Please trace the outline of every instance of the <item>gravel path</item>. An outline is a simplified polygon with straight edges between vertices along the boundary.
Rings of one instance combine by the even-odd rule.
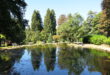
[[[88,48],[96,49],[105,51],[109,51],[110,53],[110,46],[106,45],[100,45],[88,44],[79,45],[77,44],[69,44],[69,46],[73,46],[77,47]]]

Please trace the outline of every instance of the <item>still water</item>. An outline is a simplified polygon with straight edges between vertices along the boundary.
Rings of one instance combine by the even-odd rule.
[[[54,47],[47,45],[49,46],[44,47],[42,46],[40,47],[28,48],[16,50],[0,51],[0,75],[110,75],[110,53],[100,51],[96,50],[86,49],[70,47]]]

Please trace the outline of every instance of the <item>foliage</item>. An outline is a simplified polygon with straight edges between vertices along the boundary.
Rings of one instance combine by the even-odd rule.
[[[42,45],[44,43],[41,41],[37,41],[37,45]]]
[[[11,0],[5,1],[7,0],[1,0],[0,3],[0,39],[4,39],[6,38],[12,42],[15,42],[19,44],[23,43],[24,38],[26,42],[32,42],[36,43],[38,41],[52,42],[53,40],[58,41],[66,41],[70,42],[81,41],[80,39],[83,39],[83,42],[86,43],[100,44],[104,43],[109,44],[109,38],[106,37],[110,36],[110,4],[109,0],[103,0],[102,5],[103,12],[98,13],[91,11],[88,12],[88,16],[86,20],[84,20],[82,16],[78,13],[73,14],[75,15],[69,14],[68,16],[64,15],[61,15],[58,20],[58,27],[56,32],[56,18],[55,11],[53,10],[48,9],[46,15],[44,19],[44,25],[43,25],[41,16],[39,12],[39,11],[34,10],[32,18],[31,29],[27,29],[25,32],[25,26],[29,25],[28,24],[28,21],[23,18],[24,16],[25,9],[27,5],[25,1],[23,0]],[[4,35],[6,36],[3,36]],[[104,35],[106,36],[103,36]],[[99,37],[101,38],[98,38]]]
[[[102,35],[93,35],[90,39],[90,43],[98,45],[103,44],[104,44],[104,40],[108,39],[107,38],[106,36]]]
[[[39,31],[35,31],[37,32],[30,30],[26,30],[26,37],[25,41],[26,43],[31,42],[35,43],[40,40],[41,40],[41,36],[39,35],[41,35]]]
[[[67,17],[63,14],[59,17],[58,21],[58,25],[60,25],[66,22],[67,21]]]
[[[86,20],[86,22],[85,20],[83,24],[84,32],[89,34],[86,35],[95,34],[99,34],[99,30],[98,29],[99,27],[98,26],[100,25],[100,21],[99,23],[101,17],[101,13],[98,13],[91,11],[88,12],[88,16]]]
[[[106,36],[110,36],[110,19],[108,19],[104,13],[105,12],[104,10],[100,20],[100,26],[99,27],[100,33]]]
[[[48,40],[49,34],[48,32],[47,34],[47,32],[43,30],[41,33],[41,40],[45,42]]]
[[[44,30],[46,33],[47,36],[49,34],[47,33],[54,35],[56,32],[56,19],[54,10],[52,10],[48,9],[44,20]]]
[[[6,39],[6,37],[2,34],[0,34],[0,39]]]
[[[103,0],[102,5],[102,9],[103,9],[101,17],[100,24],[99,28],[101,33],[107,36],[110,36],[110,12],[109,14],[110,10],[110,1],[108,0]]]
[[[7,0],[9,1],[5,0],[0,0],[0,33],[1,33],[5,35],[6,35],[7,39],[13,41],[11,42],[15,42],[19,43],[23,41],[25,36],[24,30],[25,28],[25,23],[23,17],[25,10],[26,5],[27,5],[24,0]]]
[[[106,44],[110,45],[110,37],[107,37],[103,35],[88,35],[84,36],[83,38],[81,38],[83,41],[83,43],[89,43],[98,45],[102,44]]]
[[[80,27],[81,23],[82,25],[83,18],[79,15],[81,14],[76,14],[78,13],[74,14],[74,16],[69,18],[68,17],[68,21],[59,26],[57,30],[58,35],[60,35],[63,40],[64,41],[68,41],[73,42],[74,41],[78,41],[81,36],[79,33],[80,33],[80,29],[79,31]]]
[[[110,37],[108,37],[108,38],[104,40],[104,43],[110,45]]]
[[[39,11],[35,11],[35,9],[32,17],[31,29],[34,31],[42,31],[43,27],[42,26],[42,21]]]
[[[41,32],[37,32],[37,31],[32,33],[33,35],[33,37],[31,37],[31,41],[35,42],[40,41],[42,41],[50,43],[54,40],[56,42],[61,42],[59,41],[66,42],[74,42],[78,41],[86,43],[100,44],[107,43],[105,44],[109,43],[109,38],[108,40],[104,38],[108,38],[105,36],[99,34],[101,34],[100,31],[100,22],[102,13],[100,13],[102,12],[98,13],[91,11],[88,12],[88,16],[86,20],[84,21],[83,17],[78,13],[76,13],[73,15],[69,14],[67,18],[65,15],[60,16],[60,21],[62,16],[62,22],[58,27],[56,32],[56,23],[55,14],[54,10],[52,10],[48,9],[44,20],[44,28]],[[36,28],[38,28],[37,25]],[[57,35],[54,34],[58,33],[57,34]],[[63,21],[64,19],[64,23]],[[99,37],[101,38],[98,38]]]
[[[31,28],[28,28],[26,31],[26,37],[25,42],[28,43],[28,42],[37,43],[39,41],[45,40],[44,37],[45,39],[43,31],[42,21],[39,11],[34,10],[34,12],[32,18]]]
[[[5,42],[3,41],[7,39],[6,38],[5,35],[1,34],[0,35],[0,46],[6,46],[6,44],[4,43],[1,42]]]
[[[53,39],[51,34],[50,34],[47,41],[48,43],[52,43]]]
[[[52,27],[53,35],[57,34],[56,33],[56,20],[55,11],[53,10],[51,10],[51,19]]]
[[[56,42],[60,41],[60,37],[61,39],[60,35],[54,35],[53,38],[54,41]]]

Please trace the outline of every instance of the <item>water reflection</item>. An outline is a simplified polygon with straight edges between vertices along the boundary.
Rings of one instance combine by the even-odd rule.
[[[75,75],[73,74],[78,75],[82,74],[81,73],[84,69],[86,65],[86,60],[87,58],[84,59],[85,56],[86,58],[86,52],[82,50],[78,50],[77,48],[77,51],[74,47],[74,50],[70,49],[68,51],[67,47],[66,49],[61,49],[60,53],[59,51],[59,55],[58,58],[59,56],[58,63],[61,69],[68,69],[68,75]]]
[[[110,53],[103,52],[95,50],[86,49],[70,47],[59,47],[57,48],[49,46],[45,46],[47,47],[40,47],[25,49],[16,50],[4,51],[0,51],[0,75],[110,75]]]
[[[53,71],[55,66],[56,56],[56,49],[54,48],[48,47],[50,48],[46,48],[44,51],[44,61],[46,68],[48,72],[51,71]]]
[[[31,56],[32,63],[34,70],[38,70],[40,66],[42,57],[42,53],[40,49],[36,48],[34,49],[32,49]]]
[[[19,62],[20,59],[24,52],[24,49],[20,49],[22,50],[18,50],[4,51],[0,51],[0,74],[3,75],[10,75],[11,70],[12,72],[12,68],[14,64],[14,63]],[[18,73],[15,75],[20,75]]]

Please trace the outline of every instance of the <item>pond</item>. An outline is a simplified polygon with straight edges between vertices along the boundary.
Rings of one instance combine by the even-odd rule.
[[[70,47],[64,46],[66,47],[60,46],[56,47],[49,45],[45,46],[43,46],[28,48],[16,50],[8,50],[0,51],[0,75],[110,75],[110,53],[100,51],[91,49],[78,48]]]

